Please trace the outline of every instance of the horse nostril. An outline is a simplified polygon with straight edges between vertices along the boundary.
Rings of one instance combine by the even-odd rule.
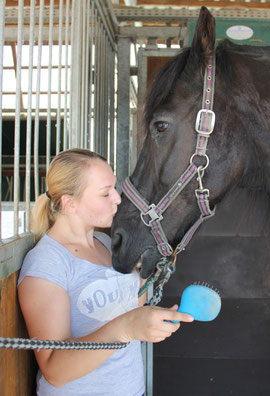
[[[112,238],[112,244],[111,244],[113,252],[114,251],[118,251],[116,250],[120,249],[122,242],[123,238],[121,234],[118,231],[116,234],[115,232]]]

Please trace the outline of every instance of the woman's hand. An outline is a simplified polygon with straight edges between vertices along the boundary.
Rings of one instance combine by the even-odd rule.
[[[170,308],[166,308],[146,306],[135,309],[117,318],[122,321],[122,330],[119,335],[120,337],[119,341],[124,342],[129,342],[135,339],[148,342],[159,342],[170,336],[179,329],[181,321],[187,322],[191,322],[195,319],[190,315],[183,313],[177,312],[178,306],[176,305]],[[173,320],[179,323],[172,323]]]

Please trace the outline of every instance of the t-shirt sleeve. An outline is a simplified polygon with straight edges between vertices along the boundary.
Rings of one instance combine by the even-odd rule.
[[[62,287],[66,290],[68,289],[68,273],[67,268],[68,264],[68,260],[62,252],[51,246],[47,246],[45,245],[39,246],[38,245],[30,251],[26,255],[19,275],[18,284],[27,276],[39,277],[50,281]]]

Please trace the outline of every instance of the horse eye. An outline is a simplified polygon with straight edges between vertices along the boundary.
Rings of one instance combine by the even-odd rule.
[[[164,121],[160,121],[155,123],[155,127],[158,132],[164,132],[168,127],[168,123]]]

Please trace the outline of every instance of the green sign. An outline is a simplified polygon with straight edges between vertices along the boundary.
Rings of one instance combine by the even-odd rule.
[[[223,39],[227,38],[234,42],[238,44],[245,44],[259,46],[265,46],[270,45],[270,21],[264,20],[236,19],[220,19],[216,18],[216,40],[217,42]],[[189,45],[191,45],[192,40],[195,28],[197,22],[197,18],[191,18],[188,23],[189,39]]]

